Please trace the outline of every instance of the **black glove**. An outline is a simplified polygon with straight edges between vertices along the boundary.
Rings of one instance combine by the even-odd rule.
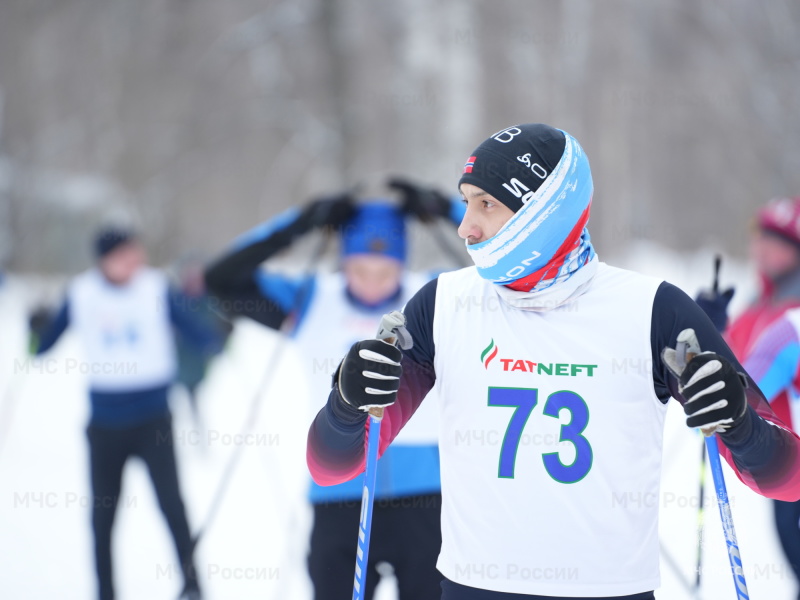
[[[338,381],[339,393],[346,403],[365,412],[374,407],[383,407],[393,404],[396,400],[402,368],[400,364],[402,353],[398,348],[384,341],[372,339],[358,342],[351,347],[334,376],[334,381]]]
[[[28,317],[29,330],[37,335],[41,335],[48,327],[52,321],[54,316],[50,309],[43,307],[37,307]]]
[[[704,290],[699,293],[695,301],[711,320],[717,330],[722,333],[725,329],[728,321],[727,308],[735,292],[734,288],[730,288],[722,292],[709,290]]]
[[[399,191],[402,197],[402,209],[405,214],[415,216],[422,222],[431,222],[437,217],[447,217],[451,210],[451,202],[445,195],[435,189],[417,185],[401,178],[393,178],[388,181],[388,186]]]
[[[737,425],[744,419],[747,408],[746,393],[746,379],[734,369],[733,365],[725,358],[715,353],[705,352],[697,355],[688,362],[679,379],[680,390],[686,400],[683,407],[687,418],[686,423],[690,428],[700,427],[706,430],[722,432]]]
[[[303,211],[299,219],[308,229],[322,227],[327,225],[334,228],[338,228],[344,225],[350,218],[353,214],[355,209],[353,197],[346,193],[325,197],[312,201]]]
[[[41,338],[49,327],[53,320],[54,316],[52,311],[44,307],[37,307],[28,317],[29,334],[28,343],[28,350],[31,355],[35,355],[40,345]]]

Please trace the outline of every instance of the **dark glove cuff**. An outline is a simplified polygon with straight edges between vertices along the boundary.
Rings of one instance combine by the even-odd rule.
[[[737,446],[746,445],[752,435],[754,427],[754,420],[759,418],[749,405],[739,421],[733,425],[724,432],[718,434],[726,446],[733,450]]]
[[[363,426],[368,418],[368,414],[358,409],[347,403],[341,395],[337,384],[334,385],[331,398],[328,405],[336,423],[347,426],[359,425]]]

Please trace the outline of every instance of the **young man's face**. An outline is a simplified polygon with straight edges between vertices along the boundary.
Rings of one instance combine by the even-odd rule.
[[[769,279],[774,281],[796,269],[800,269],[800,248],[794,244],[773,233],[759,229],[755,233],[751,245],[751,254],[759,272]]]
[[[125,285],[130,281],[139,269],[145,265],[146,259],[146,255],[143,245],[137,241],[131,241],[120,245],[99,260],[99,268],[108,281],[115,285]]]
[[[464,183],[459,187],[467,207],[466,211],[458,230],[459,236],[467,241],[470,245],[482,242],[494,236],[514,214],[512,210],[480,188],[472,184]]]
[[[392,297],[397,291],[400,286],[403,270],[403,266],[401,262],[393,258],[376,254],[356,254],[347,257],[343,263],[343,269],[349,291],[360,301],[369,305],[376,305]]]

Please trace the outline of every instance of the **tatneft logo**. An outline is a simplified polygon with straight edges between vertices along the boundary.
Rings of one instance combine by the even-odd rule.
[[[498,358],[498,364],[503,371],[510,372],[517,371],[542,375],[563,376],[584,376],[593,377],[594,372],[598,365],[594,364],[567,363],[535,362],[526,359],[504,358]],[[487,371],[490,364],[498,355],[499,349],[493,338],[489,344],[481,353],[480,358]]]
[[[492,339],[489,345],[482,351],[481,356],[481,360],[483,363],[486,370],[490,362],[497,356],[498,352],[498,348],[495,344],[494,340]]]

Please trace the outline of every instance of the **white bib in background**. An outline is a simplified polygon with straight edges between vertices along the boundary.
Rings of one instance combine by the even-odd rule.
[[[126,286],[111,286],[95,268],[76,277],[68,291],[70,323],[82,343],[85,354],[78,370],[88,376],[90,389],[101,392],[122,392],[142,390],[170,384],[175,376],[176,362],[172,326],[169,318],[168,281],[162,273],[152,268],[142,268]]]
[[[408,301],[429,279],[413,272],[405,275],[402,286],[403,291],[395,306],[388,307],[384,310],[368,311],[355,307],[347,298],[345,277],[340,273],[317,275],[313,300],[295,336],[301,360],[306,364],[309,380],[311,410],[315,415],[326,403],[331,390],[331,378],[342,359],[353,344],[359,341],[375,337],[381,317],[386,312],[402,309]],[[429,445],[437,443],[438,429],[438,411],[432,398],[427,398],[395,440],[394,445]]]

